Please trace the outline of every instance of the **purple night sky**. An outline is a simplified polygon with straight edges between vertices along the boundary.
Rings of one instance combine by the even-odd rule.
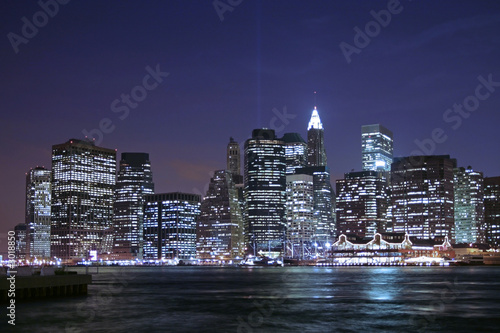
[[[1,68],[1,104],[0,139],[3,146],[0,200],[0,253],[6,252],[6,232],[24,220],[25,173],[36,165],[51,167],[51,145],[83,137],[82,131],[97,128],[102,120],[112,131],[103,135],[101,146],[118,149],[118,158],[122,152],[146,152],[150,154],[157,192],[181,191],[203,193],[212,171],[225,168],[226,147],[230,136],[242,144],[254,128],[267,127],[283,129],[277,133],[298,132],[305,138],[307,125],[314,103],[313,91],[317,91],[317,105],[325,130],[326,148],[333,181],[352,169],[361,170],[361,125],[379,122],[394,132],[395,156],[411,155],[418,147],[414,140],[430,139],[435,128],[441,128],[447,140],[436,144],[433,154],[448,154],[457,159],[459,166],[470,166],[488,176],[500,176],[498,127],[500,123],[500,83],[479,88],[481,75],[485,80],[500,81],[500,1],[407,1],[313,1],[229,1],[236,5],[219,16],[211,1],[72,1],[59,7],[57,12],[45,21],[37,1],[10,1],[0,2]],[[364,31],[368,22],[370,41],[357,39],[358,47],[348,63],[339,45],[343,42],[355,47],[356,27]],[[388,8],[393,11],[390,21],[378,31],[371,11],[379,12]],[[120,96],[132,92],[144,99],[126,113]],[[11,43],[23,34],[24,17],[32,24],[34,14],[40,26],[36,33],[24,29],[31,37]],[[170,75],[143,82],[149,67],[154,70],[157,66]],[[475,111],[458,113],[446,110],[465,102]],[[273,109],[282,114],[284,106],[288,115],[283,124]],[[150,90],[136,88],[145,84]]]

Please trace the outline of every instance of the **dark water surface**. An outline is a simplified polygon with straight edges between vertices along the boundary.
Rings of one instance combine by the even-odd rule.
[[[108,267],[99,269],[99,273],[93,276],[94,284],[89,287],[89,295],[85,297],[36,301],[16,305],[16,329],[6,326],[7,316],[0,323],[1,332],[205,332],[500,332],[500,267],[353,267],[331,268],[299,267],[273,268],[145,267]]]

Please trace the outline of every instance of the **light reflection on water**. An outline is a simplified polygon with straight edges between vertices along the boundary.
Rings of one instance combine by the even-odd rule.
[[[103,332],[333,332],[387,332],[391,331],[422,332],[445,332],[498,331],[500,308],[500,267],[349,267],[327,268],[302,267],[268,268],[256,270],[235,268],[176,267],[111,267],[100,269],[89,289],[89,297],[38,301],[18,305],[16,332]]]

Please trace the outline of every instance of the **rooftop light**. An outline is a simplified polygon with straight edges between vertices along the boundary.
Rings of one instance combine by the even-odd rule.
[[[323,129],[323,125],[322,124],[316,107],[314,107],[314,109],[312,113],[311,118],[308,125],[308,130],[312,129],[310,128],[319,129]]]

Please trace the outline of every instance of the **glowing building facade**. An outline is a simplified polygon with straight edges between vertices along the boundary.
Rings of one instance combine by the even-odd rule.
[[[484,202],[483,173],[472,170],[469,166],[469,168],[456,168],[454,171],[454,209],[455,231],[455,243],[484,243],[485,239],[484,210]]]
[[[127,260],[142,259],[143,243],[143,227],[144,217],[143,213],[144,199],[145,195],[154,193],[154,185],[149,154],[145,153],[122,153],[120,163],[116,184],[114,206],[113,205],[114,214],[113,218],[114,232],[113,259],[122,260]]]
[[[24,260],[22,259],[27,259],[28,250],[27,237],[27,225],[24,223],[20,223],[14,227],[15,239],[15,257],[18,261],[18,259]]]
[[[314,215],[314,197],[313,176],[305,174],[286,175],[286,203],[287,207],[286,211],[287,229],[287,256],[300,259],[305,259],[312,254],[313,244],[313,240],[316,224],[316,219]]]
[[[376,171],[378,170],[391,171],[391,164],[393,160],[393,133],[382,125],[378,124],[374,124],[370,125],[362,125],[362,167],[364,171]]]
[[[303,168],[307,166],[307,144],[303,138],[297,133],[285,133],[282,139],[284,143],[285,151],[286,171],[286,175],[290,175],[294,174],[296,169]]]
[[[383,172],[368,171],[346,173],[343,179],[336,180],[337,201],[336,199],[337,229],[337,234],[354,234],[361,238],[370,237],[374,237],[377,232],[385,232],[387,222],[387,210],[389,202],[388,189],[388,184]]]
[[[64,260],[89,258],[89,251],[97,251],[98,255],[110,253],[112,245],[113,207],[116,172],[116,150],[98,147],[91,141],[72,139],[65,143],[52,146],[52,189],[51,222],[51,255]]]
[[[391,168],[391,192],[392,214],[394,232],[407,232],[410,236],[422,239],[433,239],[439,236],[447,236],[451,242],[454,238],[454,202],[453,179],[453,170],[456,166],[456,160],[452,159],[447,155],[438,156],[415,156],[395,158]]]
[[[336,233],[335,218],[335,194],[331,184],[330,173],[328,167],[324,166],[319,166],[315,167],[308,167],[296,170],[296,174],[303,174],[312,175],[313,180],[314,219],[315,225],[313,239],[319,249],[325,249],[326,244],[331,243],[335,237]]]
[[[222,262],[229,262],[237,257],[242,258],[244,254],[243,223],[243,217],[238,196],[238,192],[232,178],[233,174],[227,170],[217,170],[211,180],[206,195],[201,203],[200,214],[197,231],[197,258],[204,260]]]
[[[257,252],[261,251],[278,253],[283,251],[286,227],[285,208],[286,183],[285,172],[286,167],[284,142],[276,137],[274,129],[257,129],[252,131],[252,137],[245,142],[244,187],[246,241],[251,252]]]
[[[30,170],[26,175],[26,231],[27,255],[31,258],[50,258],[51,209],[51,171],[40,166]]]
[[[144,232],[143,259],[148,260],[168,259],[175,260],[193,260],[196,256],[196,231],[197,223],[200,213],[200,204],[201,196],[194,194],[175,192],[173,193],[166,193],[146,195],[144,209]]]
[[[500,248],[500,177],[486,177],[484,180],[484,196],[485,218],[485,239],[486,243],[495,248]]]

